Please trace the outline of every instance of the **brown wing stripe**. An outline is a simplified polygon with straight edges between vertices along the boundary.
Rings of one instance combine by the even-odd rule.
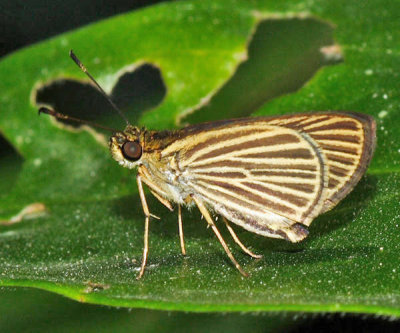
[[[316,178],[315,174],[306,173],[298,172],[294,172],[280,171],[282,172],[276,171],[265,171],[259,170],[261,171],[251,171],[251,174],[255,176],[276,176],[294,178],[310,179],[314,179]]]
[[[286,165],[282,164],[255,163],[247,162],[243,162],[235,160],[223,160],[221,161],[213,162],[200,165],[196,165],[195,169],[224,168],[236,168],[250,170],[282,170],[297,171],[295,170],[304,171],[316,171],[315,165],[309,164],[290,164]]]
[[[306,128],[309,126],[308,123],[305,127],[308,133],[329,130],[352,130],[356,131],[359,130],[359,127],[355,121],[348,120],[350,121],[341,121],[317,127],[315,127],[308,129]]]
[[[329,172],[337,176],[342,177],[346,177],[348,173],[348,170],[335,166],[330,165],[329,168]]]
[[[358,156],[359,154],[358,149],[355,147],[350,147],[334,145],[331,145],[323,143],[319,143],[319,146],[325,151],[329,151],[343,153]]]
[[[329,179],[328,188],[335,188],[340,182],[333,178],[331,178]]]
[[[246,141],[242,142],[238,145],[234,145],[226,146],[221,148],[215,149],[207,153],[201,155],[194,159],[194,161],[200,161],[205,159],[214,157],[219,156],[233,152],[237,152],[251,148],[263,146],[280,145],[290,143],[298,143],[299,139],[293,135],[288,135],[278,135],[270,137]],[[198,147],[200,144],[188,151],[189,154],[193,154],[193,150],[199,151]],[[218,140],[218,145],[226,141],[228,142],[230,140]],[[237,132],[234,136],[235,139],[242,134]]]
[[[263,201],[262,207],[259,206],[247,201],[241,199],[240,196],[235,193],[233,194],[229,194],[219,190],[212,188],[208,185],[204,185],[199,182],[195,183],[197,184],[192,184],[199,190],[201,190],[202,195],[210,200],[215,202],[217,198],[221,199],[225,199],[224,201],[226,206],[236,210],[234,207],[229,206],[230,203],[234,203],[241,206],[251,210],[255,212],[263,213],[263,207],[267,201]],[[285,206],[284,208],[289,210],[291,214],[295,211]],[[274,207],[275,209],[278,207]]]
[[[312,137],[313,139],[318,140],[336,141],[354,143],[358,144],[360,143],[360,139],[358,136],[354,135],[328,134],[313,134]]]
[[[262,181],[267,184],[271,184],[280,186],[288,188],[302,192],[307,193],[313,193],[315,188],[315,185],[311,184],[299,183],[277,182],[273,181]]]
[[[265,193],[278,198],[282,199],[291,203],[299,207],[303,207],[306,206],[309,200],[306,199],[292,194],[280,192],[281,191],[276,191],[269,188],[260,184],[253,183],[249,182],[243,182],[241,183],[251,189],[254,189],[260,192]]]
[[[348,165],[352,165],[356,164],[357,160],[356,162],[355,160],[350,158],[346,158],[346,157],[333,154],[326,154],[326,156],[328,159],[328,160],[340,163],[341,164]]]
[[[244,173],[240,172],[212,172],[214,171],[203,172],[197,171],[196,174],[206,176],[223,178],[232,179],[242,179],[246,178],[246,175]]]
[[[313,125],[317,123],[321,123],[322,122],[330,119],[330,117],[328,116],[320,116],[313,120],[307,118],[305,119],[301,119],[300,121],[294,122],[288,122],[287,124],[291,126],[294,125],[303,128]]]
[[[308,149],[287,149],[289,150],[285,150],[270,152],[265,152],[250,154],[240,155],[240,157],[245,158],[280,158],[301,159],[312,159],[313,157]]]
[[[225,182],[221,182],[209,180],[208,179],[207,183],[223,188],[235,194],[249,199],[250,201],[258,203],[266,207],[270,207],[276,211],[283,213],[295,214],[295,210],[291,208],[272,201],[262,197],[256,194],[255,195],[253,191],[249,191],[237,186]]]
[[[265,134],[266,130],[264,129],[259,129],[255,128],[257,129],[248,129],[239,131],[239,130],[219,135],[209,138],[204,141],[197,144],[185,153],[185,157],[188,159],[193,156],[193,155],[199,151],[203,150],[204,148],[218,144],[224,141],[229,141],[241,136],[245,136],[253,134],[260,132],[264,132]]]

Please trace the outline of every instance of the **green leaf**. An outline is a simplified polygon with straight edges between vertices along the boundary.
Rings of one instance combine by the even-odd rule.
[[[400,24],[399,10],[393,2],[380,1],[361,3],[355,0],[330,2],[211,1],[179,2],[159,5],[101,22],[34,46],[5,58],[0,64],[0,115],[0,131],[16,152],[14,158],[2,159],[0,170],[16,180],[4,185],[0,203],[0,216],[7,221],[18,221],[18,213],[27,206],[34,210],[18,223],[0,226],[0,285],[34,287],[48,290],[85,302],[118,306],[197,311],[341,311],[399,315],[399,192],[400,185],[399,168],[400,81],[398,76]],[[251,277],[243,278],[231,264],[197,211],[185,211],[183,217],[188,256],[182,259],[177,232],[177,218],[148,194],[149,205],[153,213],[162,217],[162,221],[151,221],[149,261],[145,276],[139,282],[135,278],[140,265],[143,239],[143,215],[132,171],[121,168],[110,158],[102,133],[68,127],[45,116],[37,118],[37,102],[62,106],[63,89],[73,99],[75,91],[82,89],[97,103],[82,102],[80,106],[91,107],[83,117],[96,114],[98,103],[107,103],[85,84],[77,84],[88,81],[66,55],[72,47],[107,92],[123,97],[123,76],[146,63],[153,65],[145,71],[157,83],[146,91],[139,108],[132,100],[123,105],[132,119],[151,128],[172,128],[180,122],[209,120],[248,114],[268,115],[317,110],[354,110],[374,115],[378,123],[378,147],[367,174],[351,194],[337,207],[314,221],[308,238],[299,245],[265,238],[238,230],[239,237],[255,251],[264,254],[264,259],[254,260],[234,250],[235,256]],[[314,50],[332,42],[332,28],[344,59],[340,64],[319,68],[324,63]],[[96,121],[121,129],[123,122],[116,114],[109,116],[101,114]],[[273,58],[267,48],[271,41],[279,50]],[[282,38],[263,37],[271,29]],[[298,47],[286,41],[284,30],[291,41],[301,39]],[[263,53],[273,69],[263,63]],[[303,59],[310,60],[302,73]],[[18,155],[24,160],[20,171]],[[265,100],[286,94],[264,104]],[[249,61],[244,63],[249,48]],[[224,238],[229,239],[228,234],[222,230]],[[79,107],[79,97],[73,101]],[[279,76],[286,69],[287,75]]]

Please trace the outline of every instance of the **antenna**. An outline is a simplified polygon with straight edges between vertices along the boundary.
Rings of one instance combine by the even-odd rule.
[[[96,81],[88,71],[84,65],[82,63],[77,57],[71,49],[69,54],[72,59],[79,67],[90,79],[96,86],[98,89],[111,105],[119,114],[125,121],[127,125],[130,125],[129,121],[124,113],[120,110],[106,93]],[[70,117],[68,118],[71,120],[77,120]],[[45,114],[47,112],[41,111]],[[57,114],[57,111],[53,113]],[[65,118],[59,118],[62,119],[67,119]],[[98,126],[96,127],[100,127],[102,126]],[[40,109],[39,112],[40,114]],[[61,115],[64,116],[66,115]]]
[[[91,126],[107,130],[113,132],[118,132],[122,133],[122,131],[118,130],[95,123],[66,115],[55,111],[46,107],[42,107],[38,110],[38,114],[44,113],[52,116],[58,119],[61,119],[74,121],[79,123],[91,125]]]

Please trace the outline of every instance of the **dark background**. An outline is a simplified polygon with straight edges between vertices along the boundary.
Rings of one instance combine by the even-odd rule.
[[[3,56],[13,51],[28,45],[48,38],[56,35],[108,17],[160,2],[162,0],[113,0],[111,1],[103,0],[0,0],[0,56]]]
[[[59,34],[111,16],[161,2],[161,0],[115,0],[111,1],[101,0],[27,0],[0,0],[0,57],[3,57],[19,49]],[[286,314],[288,321],[295,325],[291,328],[291,332],[351,332],[355,331],[370,332],[391,332],[400,331],[400,326],[398,322],[385,318],[373,316],[351,315],[339,315],[341,314],[302,316],[301,320],[293,320],[292,315]],[[67,317],[66,307],[76,309],[68,314],[74,316],[72,312],[98,316],[104,316],[106,312],[115,310],[102,307],[97,310],[89,305],[79,304],[59,297],[60,309]],[[182,322],[183,326],[189,323],[197,323],[195,331],[206,330],[210,327],[206,324],[206,315],[190,314],[185,315],[175,313],[170,315],[178,322]],[[57,312],[54,302],[54,296],[39,297],[42,301],[48,297],[53,300],[48,306],[52,307],[51,311],[57,321],[68,320],[62,314]],[[255,321],[261,323],[266,321],[255,316],[247,316],[247,320],[254,325]],[[21,321],[15,326],[11,324],[8,328],[27,327]],[[40,310],[47,313],[46,304],[40,304]],[[0,304],[4,300],[3,292],[0,288]],[[49,317],[48,324],[54,327],[54,321]],[[224,320],[232,320],[232,315],[220,319]],[[6,290],[5,297],[10,297],[10,291]],[[240,322],[244,325],[245,315]],[[165,311],[159,315],[165,318]],[[26,320],[30,320],[27,312]],[[206,326],[199,325],[203,321]],[[213,321],[219,321],[216,316]],[[260,326],[258,331],[264,331]],[[32,295],[27,291],[26,296]],[[15,294],[21,296],[21,292]],[[3,312],[2,316],[8,314]],[[183,331],[184,326],[179,329]],[[50,327],[46,327],[49,332]]]

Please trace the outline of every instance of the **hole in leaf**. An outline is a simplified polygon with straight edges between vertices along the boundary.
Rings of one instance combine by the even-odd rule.
[[[57,79],[39,88],[36,93],[36,104],[42,104],[49,105],[58,112],[81,119],[95,122],[110,127],[118,129],[123,129],[125,125],[124,121],[112,107],[106,99],[98,90],[95,86],[87,82],[82,82],[70,79]],[[125,112],[130,122],[135,124],[140,116],[144,111],[155,107],[162,101],[166,93],[166,89],[162,79],[160,70],[149,64],[144,64],[133,71],[129,71],[119,77],[118,81],[113,88],[110,96],[113,101],[119,108]],[[80,124],[72,121],[64,120],[58,120],[64,123],[78,128]]]
[[[326,23],[313,19],[295,19],[267,20],[260,23],[254,35],[248,48],[248,60],[241,64],[233,76],[212,99],[209,103],[183,119],[183,122],[195,123],[214,120],[247,116],[256,110],[267,101],[279,96],[296,91],[306,82],[311,79],[318,69],[323,66],[337,63],[342,60],[339,47],[334,47],[333,32],[333,27]]]
[[[17,179],[19,174],[22,169],[23,159],[17,152],[13,147],[4,137],[0,135],[0,197],[8,194],[14,185]]]

